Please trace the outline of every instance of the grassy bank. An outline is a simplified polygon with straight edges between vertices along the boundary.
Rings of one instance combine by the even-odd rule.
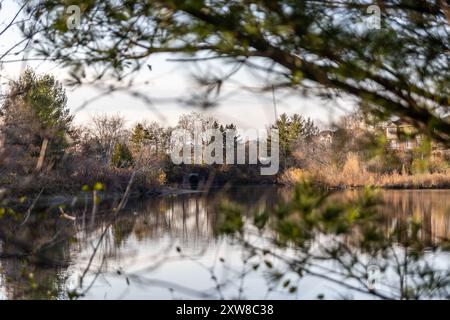
[[[278,180],[281,184],[292,185],[303,179],[309,179],[318,184],[331,188],[348,188],[366,186],[373,186],[382,188],[401,189],[445,189],[450,188],[450,172],[438,173],[422,173],[412,174],[392,172],[394,173],[379,174],[368,172],[360,167],[352,168],[344,166],[341,170],[331,167],[315,171],[309,171],[296,168],[290,168],[284,171],[280,176]]]
[[[33,173],[27,174],[7,173],[2,176],[0,180],[0,188],[8,195],[12,197],[29,196],[40,194],[44,196],[63,195],[75,195],[81,192],[90,191],[97,187],[105,192],[112,194],[122,194],[126,189],[135,170],[128,168],[117,168],[107,167],[99,165],[95,168],[80,169],[73,172],[69,172],[59,173],[55,171],[37,174]],[[131,193],[144,195],[160,193],[165,183],[164,175],[157,171],[136,171],[131,186]]]
[[[48,197],[53,198],[57,196],[73,196],[94,190],[95,186],[100,186],[100,191],[112,197],[119,196],[124,193],[133,175],[130,194],[134,197],[145,197],[163,194],[178,191],[191,188],[187,177],[193,174],[198,176],[199,181],[198,188],[201,189],[206,187],[232,185],[270,184],[276,183],[275,176],[264,176],[260,174],[260,167],[256,165],[231,166],[227,165],[174,165],[169,161],[156,162],[151,166],[138,169],[130,167],[126,168],[119,168],[89,161],[70,161],[77,164],[63,170],[55,170],[37,173],[32,172],[27,174],[14,172],[5,172],[0,179],[0,188],[8,198],[33,197],[40,194],[41,198]]]

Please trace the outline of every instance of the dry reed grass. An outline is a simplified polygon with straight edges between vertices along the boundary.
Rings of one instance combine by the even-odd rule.
[[[306,178],[310,179],[316,183],[324,185],[331,188],[348,188],[366,186],[374,186],[384,188],[407,189],[427,189],[450,188],[450,170],[444,172],[408,174],[404,172],[400,173],[395,172],[391,174],[378,174],[367,171],[361,163],[356,155],[350,154],[341,169],[335,165],[329,165],[310,168],[304,170],[297,168],[289,168],[282,173],[278,181],[283,184],[292,185]]]

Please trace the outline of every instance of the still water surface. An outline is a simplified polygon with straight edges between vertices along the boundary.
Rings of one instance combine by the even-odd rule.
[[[83,299],[190,299],[194,298],[296,299],[309,299],[374,298],[369,295],[353,290],[319,277],[307,275],[300,279],[292,278],[297,289],[291,292],[281,285],[274,285],[266,266],[255,269],[248,259],[248,250],[240,243],[227,236],[218,233],[217,228],[219,221],[217,205],[225,199],[238,203],[244,208],[244,212],[249,215],[256,210],[270,209],[289,194],[289,190],[275,187],[241,187],[222,192],[212,192],[208,195],[200,194],[189,194],[172,197],[164,197],[130,205],[124,213],[103,233],[106,223],[98,216],[93,228],[88,228],[89,221],[85,221],[84,228],[79,221],[75,222],[76,231],[71,241],[64,241],[48,249],[55,259],[64,262],[56,266],[34,264],[24,259],[0,259],[0,299],[42,298],[68,298],[70,290],[78,287],[82,277]],[[380,209],[388,218],[384,227],[388,229],[393,225],[409,219],[421,220],[426,229],[420,236],[425,247],[437,247],[441,238],[450,238],[450,190],[402,191],[385,190],[381,193],[384,203]],[[431,250],[425,255],[437,267],[450,269],[450,254],[442,250]],[[339,193],[333,196],[336,201],[346,201],[355,191]],[[285,254],[295,256],[295,250],[287,248]],[[278,261],[272,259],[270,263],[277,267]],[[283,276],[288,279],[291,275],[287,272]]]

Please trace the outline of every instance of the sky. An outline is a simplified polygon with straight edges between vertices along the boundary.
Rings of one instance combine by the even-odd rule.
[[[136,77],[138,85],[132,88],[151,97],[153,102],[151,106],[140,99],[132,97],[127,92],[116,92],[96,99],[100,92],[96,88],[89,86],[74,89],[67,87],[68,105],[75,116],[75,123],[82,125],[87,125],[94,114],[120,115],[126,118],[128,126],[132,126],[138,122],[145,121],[157,121],[173,126],[181,114],[196,111],[212,116],[222,123],[233,123],[243,129],[253,128],[257,129],[264,128],[274,122],[275,113],[272,93],[251,92],[241,87],[256,87],[261,83],[246,70],[240,71],[233,77],[233,81],[225,83],[222,89],[223,98],[219,99],[220,104],[216,107],[205,110],[197,107],[189,107],[179,101],[185,99],[200,89],[192,79],[192,75],[197,72],[192,63],[168,61],[174,57],[169,54],[157,54],[151,56],[148,61],[152,68],[151,72],[146,66],[139,71]],[[275,96],[277,114],[285,113],[290,114],[299,113],[316,121],[321,128],[327,128],[329,124],[354,108],[351,102],[343,100],[324,101],[313,97],[305,97],[296,92],[291,92],[287,97],[285,92],[276,91]],[[4,92],[7,87],[8,80],[17,79],[21,72],[28,66],[34,68],[37,73],[50,73],[63,83],[67,77],[67,71],[50,62],[43,62],[29,61],[25,63],[21,62],[5,63],[0,67],[0,89]],[[0,36],[0,55],[20,38],[20,31],[14,28]],[[11,20],[17,9],[17,4],[12,0],[6,0],[0,13],[0,31],[6,22]],[[224,67],[223,62],[217,61],[204,66],[203,70],[218,70]],[[21,59],[21,56],[8,56],[5,60]],[[80,109],[87,101],[91,102]],[[33,57],[32,50],[28,57]]]

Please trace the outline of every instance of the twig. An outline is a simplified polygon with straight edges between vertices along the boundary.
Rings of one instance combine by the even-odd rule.
[[[44,189],[45,188],[42,188],[37,196],[33,201],[32,203],[28,209],[26,213],[26,215],[23,221],[19,226],[20,227],[24,225],[28,220],[34,207],[36,204]]]

